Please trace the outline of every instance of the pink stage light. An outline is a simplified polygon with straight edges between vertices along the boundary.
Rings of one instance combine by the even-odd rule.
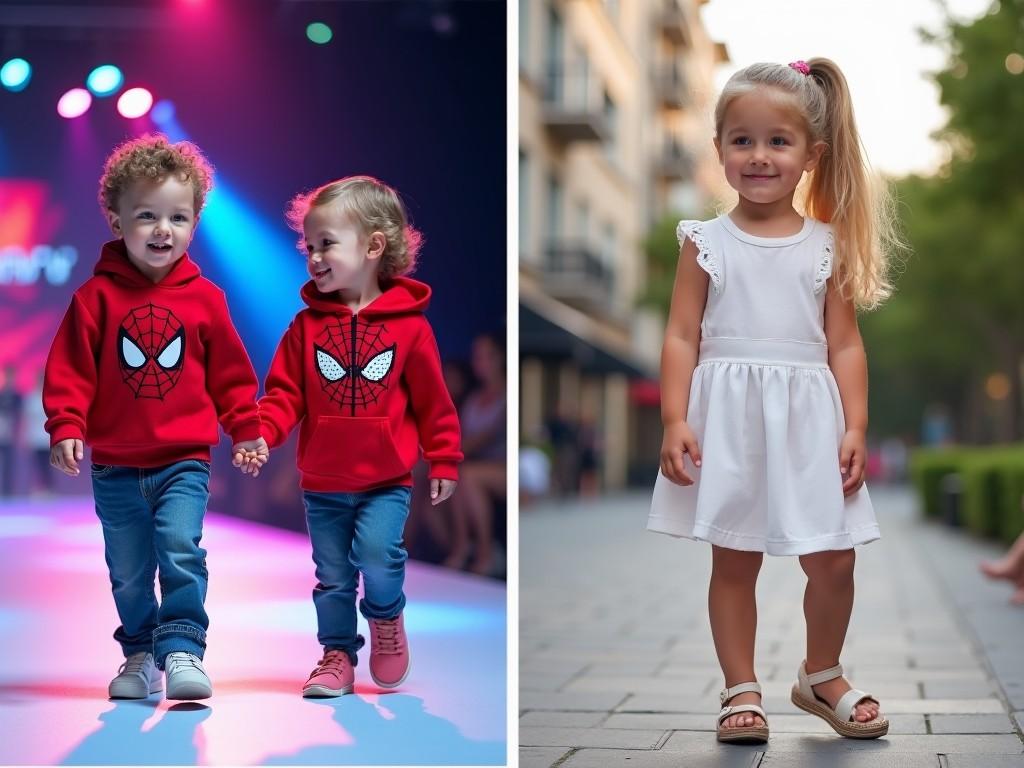
[[[88,91],[82,88],[73,88],[66,92],[58,101],[57,110],[60,115],[65,118],[70,119],[78,117],[87,112],[91,105],[92,101],[92,96]]]
[[[153,104],[153,95],[145,88],[137,87],[125,91],[118,100],[117,105],[118,112],[124,117],[129,118],[138,118],[148,113]]]

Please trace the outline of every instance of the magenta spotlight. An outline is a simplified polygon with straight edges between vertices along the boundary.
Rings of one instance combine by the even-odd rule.
[[[57,110],[60,115],[65,118],[70,119],[78,117],[87,112],[91,105],[92,100],[92,96],[86,89],[80,88],[72,88],[63,95],[58,101]]]
[[[145,88],[137,87],[125,91],[118,100],[117,105],[118,112],[124,117],[129,118],[136,118],[141,117],[149,111],[153,104],[153,95]]]

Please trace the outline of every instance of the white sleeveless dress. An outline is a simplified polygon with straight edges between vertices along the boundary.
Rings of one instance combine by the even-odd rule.
[[[844,499],[838,456],[845,425],[839,389],[828,365],[824,323],[825,286],[832,270],[833,239],[832,226],[806,217],[800,233],[778,238],[753,236],[743,231],[726,214],[708,222],[681,221],[676,231],[681,243],[689,237],[698,247],[698,263],[711,277],[702,323],[699,361],[692,376],[687,419],[699,442],[703,466],[697,469],[686,455],[684,462],[695,483],[683,488],[658,473],[647,529],[729,548],[787,556],[850,548],[879,538],[879,530],[866,486]]]

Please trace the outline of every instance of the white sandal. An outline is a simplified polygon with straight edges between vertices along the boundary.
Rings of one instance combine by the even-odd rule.
[[[769,733],[766,715],[762,707],[752,704],[744,704],[733,706],[725,706],[726,701],[738,694],[746,692],[761,694],[761,686],[756,682],[739,683],[731,688],[724,688],[720,693],[720,702],[723,707],[717,718],[717,738],[719,742],[729,742],[764,743],[768,741]],[[728,716],[745,712],[751,712],[760,716],[764,720],[764,725],[742,726],[723,728],[722,723]]]
[[[863,722],[853,720],[856,706],[866,700],[879,704],[878,700],[870,694],[860,690],[852,688],[844,694],[833,708],[823,699],[814,692],[812,686],[844,676],[841,664],[825,670],[808,675],[805,666],[806,662],[802,662],[798,670],[798,681],[791,691],[791,702],[799,708],[824,720],[839,734],[845,737],[866,739],[877,738],[887,734],[890,722],[880,713],[874,720]]]

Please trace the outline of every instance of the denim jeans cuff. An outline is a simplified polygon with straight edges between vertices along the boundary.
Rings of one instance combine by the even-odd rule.
[[[360,614],[367,620],[376,619],[382,619],[389,620],[397,618],[403,611],[406,604],[406,598],[403,592],[395,604],[390,605],[387,611],[376,611],[369,607],[365,598],[361,599],[358,606]]]
[[[343,651],[348,655],[353,667],[358,666],[358,652],[365,644],[365,638],[361,635],[356,635],[355,642],[348,646],[328,645],[324,647],[325,652],[331,650],[339,650]]]
[[[167,655],[172,652],[186,652],[191,653],[202,659],[206,648],[205,632],[189,625],[181,624],[169,624],[158,627],[154,632],[153,646],[156,663],[159,669],[164,670],[164,661]]]

